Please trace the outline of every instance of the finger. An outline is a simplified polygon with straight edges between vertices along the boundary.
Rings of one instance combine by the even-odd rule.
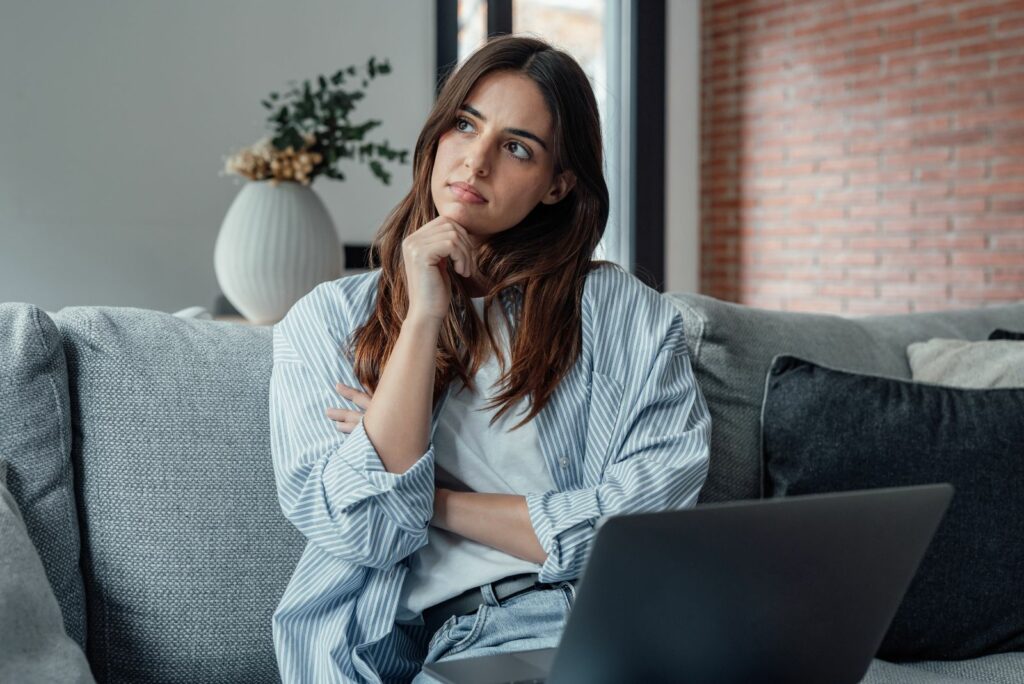
[[[345,385],[339,382],[336,386],[337,391],[344,397],[351,400],[364,410],[368,408],[372,399],[372,393],[364,392],[356,388]]]
[[[473,242],[466,228],[457,222],[445,217],[443,223],[439,224],[432,232],[436,234],[429,237],[431,238],[445,234],[449,231],[453,231],[465,246],[468,253],[472,257],[474,253]]]
[[[353,411],[348,409],[331,407],[324,410],[327,417],[333,420],[354,423],[358,423],[363,414],[361,411]]]
[[[472,270],[469,249],[456,232],[448,232],[445,234],[437,237],[428,242],[425,247],[441,257],[447,257],[452,260],[457,273],[465,277],[470,277]]]
[[[355,424],[339,421],[335,421],[334,424],[337,431],[346,433],[350,433],[355,429]]]

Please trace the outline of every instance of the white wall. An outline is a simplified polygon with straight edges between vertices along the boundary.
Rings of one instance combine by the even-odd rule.
[[[666,71],[666,252],[665,256],[666,292],[697,292],[699,288],[700,228],[700,143],[701,85],[700,63],[701,53],[701,17],[699,0],[667,0]]]
[[[410,150],[408,165],[396,166],[391,186],[383,186],[363,164],[349,163],[344,183],[321,177],[312,185],[330,209],[342,241],[368,243],[386,214],[409,188],[414,141],[434,99],[434,2],[399,0],[354,1],[176,0],[172,2],[109,0],[74,2],[4,0],[0,14],[0,242],[0,301],[29,301],[49,311],[72,305],[132,306],[172,311],[194,305],[211,308],[219,290],[213,268],[213,249],[221,221],[243,180],[219,175],[224,156],[269,133],[260,101],[271,91],[287,89],[287,80],[313,78],[352,64],[363,65],[370,56],[391,60],[392,73],[372,81],[352,120],[383,119],[371,136]]]

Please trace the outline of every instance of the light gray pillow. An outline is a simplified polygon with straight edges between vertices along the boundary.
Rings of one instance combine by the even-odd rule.
[[[1024,342],[1001,340],[975,342],[957,339],[935,338],[927,341],[910,344],[907,349],[908,360],[911,366],[913,380],[962,388],[986,389],[995,388],[1024,388]]]
[[[31,542],[38,553],[63,616],[65,630],[84,650],[86,642],[86,602],[80,565],[80,534],[74,492],[71,456],[72,433],[67,369],[60,335],[53,321],[32,303],[0,303],[0,457],[7,469],[6,487],[17,503]]]
[[[82,572],[86,587],[89,640],[84,648],[98,680],[114,682],[227,682],[267,683],[280,681],[272,637],[272,616],[305,547],[306,539],[282,514],[277,498],[270,447],[268,390],[272,367],[271,328],[187,318],[136,307],[64,307],[55,319],[67,360],[74,437],[75,490],[82,521]]]
[[[0,460],[0,575],[0,682],[94,682],[87,659],[79,646],[65,632],[61,612],[44,570],[40,557],[30,539],[18,506],[6,485],[7,464]]]

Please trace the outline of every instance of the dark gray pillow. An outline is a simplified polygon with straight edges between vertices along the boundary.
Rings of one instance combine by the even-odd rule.
[[[877,656],[886,660],[958,659],[1024,649],[1024,549],[1020,534],[1024,507],[1024,389],[962,389],[836,370],[786,355],[775,357],[767,378],[762,418],[762,445],[766,471],[766,489],[770,497],[945,482],[957,488],[955,496],[891,624]]]
[[[1024,332],[1018,332],[1002,329],[997,329],[991,333],[988,339],[991,340],[1024,340]]]

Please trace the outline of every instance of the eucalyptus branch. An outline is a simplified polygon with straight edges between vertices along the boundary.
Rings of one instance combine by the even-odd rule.
[[[390,184],[391,174],[381,162],[408,164],[408,150],[396,150],[390,147],[389,141],[378,142],[366,140],[367,134],[383,122],[373,119],[353,123],[350,116],[373,79],[391,72],[389,61],[378,63],[372,56],[363,70],[351,66],[337,71],[329,79],[323,75],[316,76],[316,89],[310,80],[287,82],[291,87],[284,93],[272,92],[261,103],[270,112],[267,122],[274,135],[233,156],[226,164],[226,171],[258,180],[272,178],[275,183],[284,180],[292,180],[308,184],[320,174],[339,180],[346,179],[339,166],[342,161],[349,158],[368,165],[372,173],[386,185]],[[347,81],[360,81],[362,88],[345,88]]]

